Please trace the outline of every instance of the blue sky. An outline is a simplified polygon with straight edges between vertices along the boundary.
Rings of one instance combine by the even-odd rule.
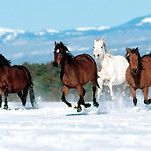
[[[20,29],[28,31],[40,31],[46,29],[54,29],[59,30],[74,29],[78,27],[95,27],[106,26],[113,27],[127,22],[133,19],[133,18],[147,15],[151,14],[151,0],[0,0],[0,27],[16,29]]]

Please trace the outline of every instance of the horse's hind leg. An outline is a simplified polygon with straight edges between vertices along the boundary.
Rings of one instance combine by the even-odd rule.
[[[28,91],[29,86],[27,86],[23,89],[23,93],[21,92],[17,93],[17,94],[20,98],[22,102],[22,105],[25,106],[26,104],[26,102]]]
[[[85,108],[89,107],[92,105],[88,103],[85,103],[84,99],[84,95],[82,94],[85,94],[84,89],[80,84],[77,88],[76,88],[79,94],[80,98],[78,102],[77,112],[81,112],[82,110],[81,105],[84,105]]]
[[[1,109],[2,101],[2,92],[0,88],[0,107]]]
[[[4,109],[8,110],[6,109],[8,109],[8,104],[7,99],[8,95],[8,91],[7,90],[4,92],[5,100]]]
[[[95,94],[96,92],[96,86],[94,86],[92,87],[93,93],[93,105],[96,107],[100,106],[99,105],[97,101],[96,100]]]
[[[92,79],[93,87],[92,86],[93,96],[93,105],[96,107],[100,106],[99,105],[97,101],[96,100],[95,93],[96,95],[96,86],[98,83],[97,82],[97,78],[93,78],[95,79]],[[98,84],[98,86],[99,86],[99,85]],[[99,88],[98,87],[98,89],[99,89]]]

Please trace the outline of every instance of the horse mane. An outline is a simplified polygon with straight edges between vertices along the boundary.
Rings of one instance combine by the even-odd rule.
[[[56,49],[60,48],[61,47],[65,54],[68,61],[69,62],[71,62],[69,61],[75,57],[70,53],[70,52],[66,46],[61,42],[56,45]]]
[[[6,59],[1,53],[0,55],[0,66],[7,65],[7,66],[11,66],[11,61]]]

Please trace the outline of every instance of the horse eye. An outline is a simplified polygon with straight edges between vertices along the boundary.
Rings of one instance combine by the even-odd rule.
[[[95,48],[93,45],[93,50]]]
[[[103,48],[103,46],[100,47]]]

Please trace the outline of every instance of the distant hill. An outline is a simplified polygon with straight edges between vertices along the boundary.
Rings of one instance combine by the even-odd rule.
[[[105,27],[94,27],[80,28],[69,30],[60,31],[49,29],[34,33],[21,30],[17,30],[2,28],[0,28],[0,52],[7,58],[11,60],[13,64],[20,64],[24,62],[37,63],[44,63],[52,61],[53,57],[54,41],[60,42],[61,41],[66,44],[69,49],[75,55],[82,53],[88,53],[93,56],[93,43],[95,39],[100,38],[104,36],[106,42],[107,48],[111,53],[115,55],[119,54],[121,55],[125,55],[125,47],[139,47],[141,54],[147,53],[151,51],[151,15],[147,16],[139,17],[132,20],[126,23],[113,28]]]

